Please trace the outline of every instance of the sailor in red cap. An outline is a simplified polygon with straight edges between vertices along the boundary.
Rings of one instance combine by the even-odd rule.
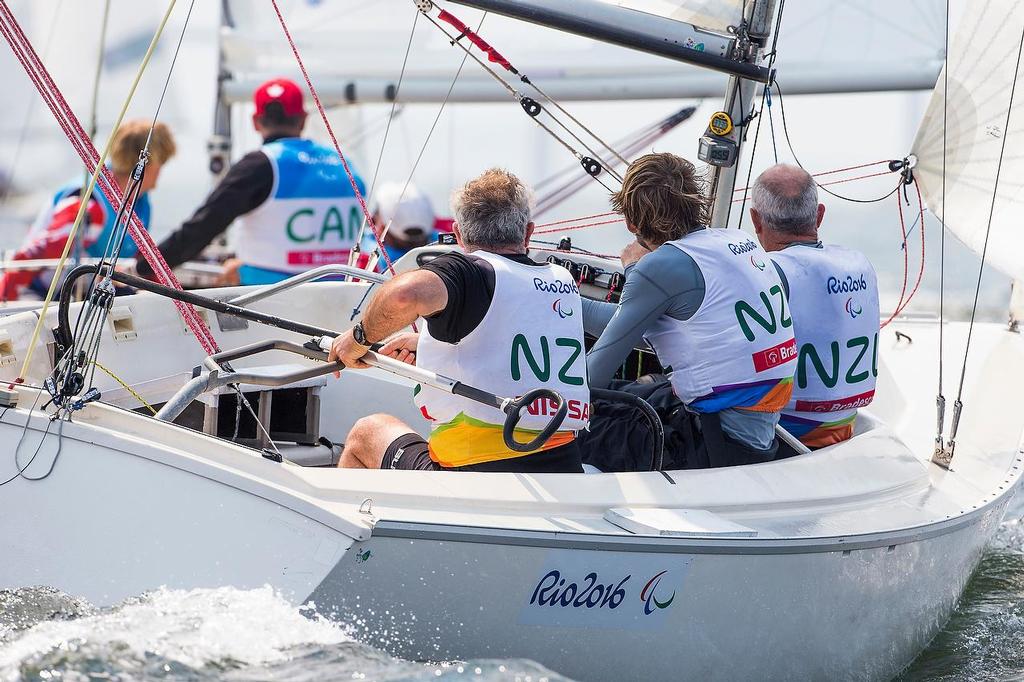
[[[270,284],[323,264],[346,263],[363,221],[354,191],[335,150],[301,137],[306,120],[302,89],[292,81],[280,77],[261,84],[254,93],[253,125],[265,141],[261,148],[246,155],[232,167],[194,215],[158,245],[171,268],[194,258],[235,220],[237,224],[235,238],[239,282],[244,285]],[[141,261],[138,266],[140,275],[151,276],[149,267]],[[364,181],[356,177],[360,192],[365,193]]]

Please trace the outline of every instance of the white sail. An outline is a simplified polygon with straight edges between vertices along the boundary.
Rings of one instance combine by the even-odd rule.
[[[1024,3],[1019,0],[987,0],[970,3],[951,42],[945,73],[941,73],[912,149],[919,162],[915,172],[928,206],[949,230],[975,252],[981,254],[988,234],[987,261],[1011,277],[1024,280],[1024,140],[1024,120],[1020,106],[1024,98],[1024,79],[1020,79],[1011,101],[1011,91],[1022,67],[1019,57],[1024,25]],[[990,228],[988,218],[994,202],[994,211]]]
[[[744,2],[740,0],[605,0],[611,4],[665,17],[694,25],[701,28],[725,33],[729,26],[737,25],[741,21]]]

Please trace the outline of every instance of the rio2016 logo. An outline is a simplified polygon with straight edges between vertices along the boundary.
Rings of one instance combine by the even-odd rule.
[[[573,316],[574,312],[571,308],[563,308],[561,304],[561,299],[559,298],[554,301],[552,305],[552,310],[558,314],[561,319],[564,319]]]
[[[845,306],[845,311],[849,314],[853,320],[860,315],[863,311],[862,307],[854,303],[852,297],[846,301]]]
[[[750,260],[752,265],[760,271],[764,271],[766,266],[765,262],[761,260],[756,258],[757,257],[751,254]]]
[[[660,601],[655,594],[662,577],[667,571],[663,570],[648,581],[641,591],[640,598],[644,603],[644,615],[651,615],[657,609],[664,609],[671,605],[676,595],[675,590],[666,600]]]

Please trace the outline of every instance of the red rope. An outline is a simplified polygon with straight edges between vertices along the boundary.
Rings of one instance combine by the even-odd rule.
[[[535,235],[541,235],[553,233],[559,233],[598,226],[604,225],[615,224],[624,222],[624,219],[620,217],[610,220],[587,223],[565,227],[558,227],[546,230],[539,230],[534,232]]]
[[[886,175],[890,175],[892,171],[881,171],[883,172],[874,173],[823,183],[819,183],[818,186],[823,187],[850,182]],[[731,203],[738,203],[743,201],[744,197],[740,197],[733,199]]]
[[[905,310],[916,293],[925,277],[925,201],[921,195],[921,187],[914,181],[913,186],[918,194],[918,220],[921,232],[921,261],[918,266],[918,273],[908,296],[904,299],[903,295],[906,291],[907,280],[909,272],[908,258],[909,259],[906,228],[903,225],[903,204],[900,200],[898,193],[895,199],[899,205],[899,213],[900,225],[903,229],[903,289],[900,293],[900,300],[893,312],[882,326],[883,329]]]
[[[498,64],[512,73],[518,75],[518,70],[502,55],[498,51],[464,23],[455,16],[444,10],[440,10],[438,18],[454,27],[461,35],[465,37],[487,55],[490,62]]]
[[[354,174],[351,170],[346,158],[341,149],[317,92],[311,81],[310,77],[276,0],[270,0],[273,7],[317,109],[335,149],[339,157],[368,225],[373,225],[372,218],[365,199],[360,191]],[[393,264],[376,231],[371,230],[377,243],[379,251],[390,273],[395,274]]]
[[[835,174],[875,166],[883,163],[888,164],[889,160],[881,160],[874,162],[868,163],[811,174],[811,177],[821,177],[827,175]],[[735,187],[734,192],[740,192],[751,189],[751,185],[746,187],[736,188]],[[866,177],[873,177],[871,176],[863,176]]]
[[[543,228],[586,220],[601,218],[618,214],[614,212],[603,213],[590,215],[577,218],[567,219],[551,222],[536,225],[537,228]]]
[[[0,0],[0,31],[62,130],[88,170],[94,173],[100,157],[92,142],[21,28],[5,1]],[[181,286],[166,263],[145,227],[133,212],[131,222],[128,227],[129,232],[143,256],[151,265],[158,280],[163,284],[180,290]],[[219,349],[210,329],[191,305],[175,301],[175,306],[206,352],[211,355]],[[123,198],[111,171],[104,166],[99,170],[102,181],[98,182],[99,188],[116,211],[120,209]]]

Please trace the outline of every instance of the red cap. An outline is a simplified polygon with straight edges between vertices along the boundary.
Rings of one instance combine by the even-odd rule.
[[[259,86],[254,93],[255,112],[257,116],[263,115],[268,104],[272,102],[276,102],[281,105],[285,116],[296,116],[305,113],[302,91],[296,83],[287,79],[280,78],[268,81]]]

